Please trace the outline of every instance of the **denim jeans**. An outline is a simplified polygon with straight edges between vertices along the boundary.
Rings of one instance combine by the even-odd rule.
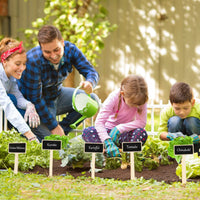
[[[195,134],[200,135],[200,121],[199,119],[194,117],[190,117],[183,119],[177,116],[172,116],[168,121],[168,132],[174,133],[177,132],[181,132],[185,135],[190,136],[190,135]]]
[[[66,135],[71,131],[72,131],[72,128],[69,127],[69,125],[77,121],[82,115],[74,110],[72,106],[72,98],[75,88],[63,87],[61,89],[61,93],[54,101],[54,107],[48,107],[49,110],[54,117],[57,115],[67,114],[65,118],[59,123],[63,129]],[[46,136],[51,135],[51,133],[47,126],[41,122],[41,123],[37,128],[33,128],[31,129],[41,142],[41,140]],[[91,96],[95,101],[99,102],[99,99],[97,95],[93,93],[92,92]],[[78,90],[77,94],[80,93],[84,93],[84,91],[82,90]],[[78,126],[83,120],[76,125]]]

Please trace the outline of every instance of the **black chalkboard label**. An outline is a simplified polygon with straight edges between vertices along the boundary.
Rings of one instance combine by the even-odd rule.
[[[122,148],[123,152],[138,152],[142,151],[142,143],[140,142],[123,142],[122,144]]]
[[[177,155],[184,155],[193,154],[194,149],[193,151],[193,145],[175,145],[174,148],[174,154]]]
[[[62,144],[61,140],[42,140],[42,149],[47,150],[61,150],[61,142]]]
[[[103,151],[103,143],[85,143],[85,152],[88,153],[102,153]]]
[[[26,153],[26,143],[9,143],[9,153]]]

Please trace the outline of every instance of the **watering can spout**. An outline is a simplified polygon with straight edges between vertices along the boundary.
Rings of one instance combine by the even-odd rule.
[[[82,117],[77,120],[77,121],[70,125],[71,128],[76,129],[76,124],[77,124],[82,121],[86,118],[88,118],[94,116],[97,112],[99,108],[99,104],[94,100],[89,95],[85,93],[81,93],[77,94],[78,89],[80,89],[80,86],[75,89],[75,90],[72,97],[72,105],[75,111],[76,111],[82,115]]]
[[[76,129],[76,124],[77,124],[82,121],[87,117],[83,116],[82,117],[77,120],[77,121],[70,125],[70,126],[72,129]]]

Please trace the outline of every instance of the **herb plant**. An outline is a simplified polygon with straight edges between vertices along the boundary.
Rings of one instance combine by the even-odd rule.
[[[19,135],[21,134],[17,132],[13,129],[10,131],[4,131],[0,133],[0,168],[8,169],[9,168],[14,168],[14,161],[15,155],[13,154],[8,153],[8,149],[9,143],[18,143],[22,142],[27,144],[26,147],[26,153],[22,154],[19,154],[18,165],[19,170],[22,171],[33,169],[33,167],[37,165],[46,168],[49,166],[49,155],[48,151],[46,151],[42,150],[41,145],[42,144],[39,144],[35,141],[29,141],[25,138]]]

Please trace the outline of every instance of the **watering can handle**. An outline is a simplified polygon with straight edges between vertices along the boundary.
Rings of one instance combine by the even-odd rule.
[[[75,110],[77,110],[76,106],[75,105],[75,97],[77,92],[81,87],[82,86],[78,86],[74,91],[73,93],[72,100],[72,104]]]
[[[72,98],[72,106],[73,106],[76,111],[77,109],[75,105],[75,98],[77,91],[83,86],[79,86],[74,90]],[[69,126],[73,129],[75,129],[76,128],[76,124],[81,121],[85,119],[87,117],[83,116],[81,118],[74,123]]]
[[[83,86],[78,86],[74,91],[72,98],[72,102],[73,106],[75,109],[76,111],[77,109],[75,105],[75,98],[77,91]],[[91,97],[90,94],[86,94],[90,97]]]

